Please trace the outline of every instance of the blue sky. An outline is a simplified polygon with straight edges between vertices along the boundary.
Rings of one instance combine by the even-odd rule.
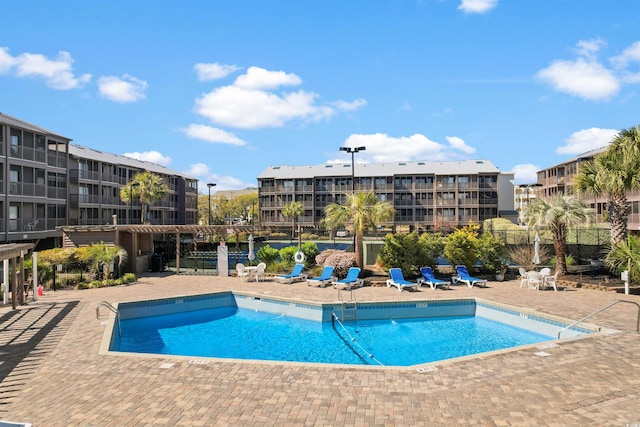
[[[366,151],[356,154],[356,162],[488,159],[503,171],[515,171],[517,184],[535,182],[535,172],[608,143],[619,130],[640,125],[640,0],[389,0],[349,1],[345,0],[113,1],[52,1],[2,0],[2,25],[0,29],[0,111],[72,138],[76,144],[156,162],[199,179],[201,192],[207,192],[206,182],[217,183],[216,189],[238,189],[257,185],[256,177],[268,166],[351,162],[351,155],[339,152],[340,146],[367,146]]]

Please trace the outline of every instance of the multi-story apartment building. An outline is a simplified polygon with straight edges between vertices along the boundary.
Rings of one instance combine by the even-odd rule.
[[[379,200],[389,201],[397,212],[390,226],[408,226],[413,229],[428,230],[444,227],[465,225],[470,221],[478,223],[485,219],[506,216],[515,221],[513,172],[501,172],[490,162],[485,160],[470,160],[457,162],[406,162],[355,164],[352,171],[352,164],[330,164],[310,166],[270,166],[258,176],[260,219],[261,225],[274,228],[290,226],[292,220],[282,215],[283,207],[293,201],[301,202],[306,211],[299,224],[317,227],[324,215],[324,208],[331,203],[343,203],[350,191],[373,191]]]
[[[67,207],[68,189],[68,147],[71,139],[46,130],[7,115],[0,113],[0,242],[23,242],[47,239],[57,236],[56,226],[66,225],[68,213]]]
[[[523,214],[525,210],[532,202],[536,200],[537,196],[537,188],[540,185],[536,183],[534,184],[522,184],[514,186],[514,196],[515,208],[518,213],[518,224],[523,225],[524,221]]]
[[[197,224],[197,181],[160,165],[123,156],[102,152],[69,143],[69,225],[102,225],[112,223],[114,214],[119,224],[141,224],[141,206],[135,199],[128,205],[120,200],[120,188],[130,183],[136,174],[143,171],[149,171],[162,177],[169,190],[168,195],[162,200],[154,203],[150,206],[146,223],[160,225]]]
[[[578,172],[580,168],[581,163],[592,160],[596,155],[606,150],[608,147],[602,147],[585,153],[561,163],[542,170],[537,173],[537,181],[540,186],[538,189],[538,196],[547,198],[555,196],[558,194],[577,195],[572,185],[573,179]],[[627,197],[629,204],[628,230],[640,230],[640,191],[635,190],[627,193]],[[577,196],[595,210],[597,223],[606,223],[606,208],[607,200],[606,196],[596,197],[592,194],[584,193]]]
[[[71,144],[71,139],[16,118],[0,113],[0,242],[46,242],[61,237],[63,233],[56,227],[74,225],[101,225],[113,223],[113,215],[117,216],[117,223],[140,223],[140,207],[138,203],[126,204],[119,200],[119,188],[127,184],[138,171],[150,171],[161,175],[171,190],[168,197],[152,206],[149,221],[154,224],[195,224],[197,215],[197,180],[155,164],[97,151]]]

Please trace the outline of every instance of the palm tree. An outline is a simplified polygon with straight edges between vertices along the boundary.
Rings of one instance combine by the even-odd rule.
[[[567,196],[560,194],[556,197],[548,200],[544,199],[537,199],[525,208],[524,214],[524,218],[528,225],[534,227],[544,227],[550,230],[553,237],[554,246],[556,258],[556,271],[559,275],[563,275],[567,273],[566,257],[567,251],[567,233],[570,228],[586,222],[587,224],[593,219],[594,215],[593,210],[587,207],[585,203],[573,196]]]
[[[130,203],[136,198],[140,201],[141,207],[142,222],[146,223],[148,207],[155,202],[163,199],[169,191],[169,187],[165,183],[160,175],[145,171],[136,174],[130,183],[120,188],[120,197],[123,202]]]
[[[628,213],[627,192],[636,189],[640,189],[640,125],[620,132],[614,139],[606,151],[595,156],[594,159],[582,165],[573,181],[573,185],[577,192],[587,192],[597,196],[606,196],[608,200],[607,205],[608,219],[611,224],[611,247],[626,239],[628,228]]]
[[[366,229],[375,227],[393,218],[395,211],[391,204],[378,200],[373,192],[360,192],[347,195],[347,199],[343,205],[337,204],[331,204],[325,207],[325,215],[324,222],[329,229],[335,229],[348,223],[352,223],[355,235],[355,251],[356,263],[360,268],[364,268],[363,251],[363,236]]]
[[[293,220],[292,230],[291,237],[292,241],[295,233],[296,219],[304,214],[304,207],[302,203],[295,201],[292,202],[285,205],[282,211],[283,216],[287,217],[291,217]]]

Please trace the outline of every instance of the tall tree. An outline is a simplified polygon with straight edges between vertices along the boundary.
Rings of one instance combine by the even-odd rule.
[[[593,219],[594,215],[593,210],[589,208],[581,201],[573,196],[567,196],[560,194],[554,198],[548,199],[537,199],[526,207],[524,211],[524,218],[528,225],[534,227],[550,229],[553,239],[556,258],[556,272],[562,275],[567,273],[566,257],[567,251],[567,235],[570,228],[584,223],[588,223]]]
[[[169,191],[169,187],[163,180],[161,176],[148,171],[144,171],[136,174],[131,182],[120,188],[120,197],[123,202],[130,203],[137,198],[140,202],[141,206],[141,215],[142,223],[147,223],[147,214],[150,205],[157,201],[161,200],[166,196]]]
[[[578,193],[590,193],[596,196],[607,196],[607,206],[608,220],[611,225],[611,242],[612,248],[625,239],[628,232],[628,213],[627,192],[633,190],[640,189],[640,125],[619,132],[606,151],[595,156],[593,160],[581,165],[579,170],[573,181],[573,185]]]
[[[295,233],[296,222],[298,217],[304,215],[304,207],[302,203],[294,201],[285,205],[282,211],[282,215],[289,218],[293,219],[292,227],[291,240],[293,240]]]
[[[355,234],[355,251],[356,263],[360,268],[364,268],[363,251],[363,239],[365,230],[375,227],[393,218],[395,211],[391,204],[378,200],[373,192],[360,192],[356,193],[348,194],[344,204],[331,204],[325,207],[325,216],[324,221],[328,229],[335,229],[347,224],[351,223]]]

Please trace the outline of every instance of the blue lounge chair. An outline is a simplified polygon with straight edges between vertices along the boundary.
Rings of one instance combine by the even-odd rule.
[[[422,277],[418,279],[418,282],[421,286],[426,284],[430,286],[433,291],[438,286],[449,288],[449,282],[447,281],[435,278],[431,267],[423,267],[420,269]]]
[[[323,288],[334,280],[333,274],[334,270],[334,266],[325,266],[320,276],[313,278],[308,278],[306,283],[310,286],[319,286]]]
[[[363,286],[363,281],[358,278],[360,273],[361,269],[357,267],[351,267],[348,272],[347,276],[343,279],[333,281],[333,287],[337,289],[339,287],[343,287],[348,290],[355,286]]]
[[[307,275],[302,273],[305,264],[296,264],[293,269],[291,273],[287,275],[275,276],[275,280],[279,282],[284,283],[290,284],[294,282],[300,281],[304,281],[307,277]]]
[[[387,287],[396,286],[401,293],[403,289],[408,289],[412,288],[417,290],[419,283],[415,282],[408,281],[404,279],[402,271],[400,268],[392,268],[389,270],[390,278],[386,281]]]
[[[455,279],[455,281],[465,283],[471,288],[475,285],[481,285],[486,286],[487,280],[473,277],[468,273],[467,267],[463,265],[459,265],[455,267],[458,275]]]

